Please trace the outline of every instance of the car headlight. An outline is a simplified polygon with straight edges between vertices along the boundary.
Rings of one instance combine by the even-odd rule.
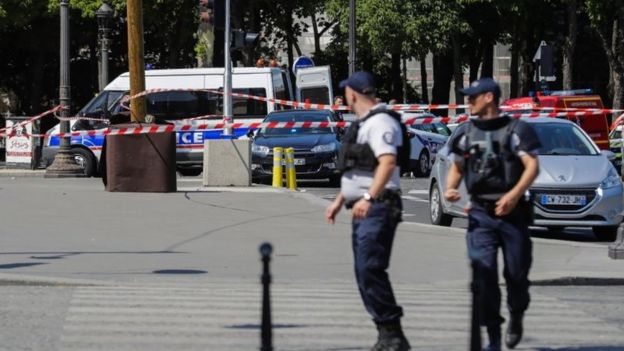
[[[331,152],[336,150],[336,144],[334,143],[329,143],[331,144],[326,144],[318,145],[312,148],[311,151],[316,153],[325,152]]]
[[[266,157],[268,154],[270,150],[269,147],[261,145],[253,144],[252,145],[252,153],[258,155],[262,157]]]
[[[607,177],[601,182],[601,188],[605,189],[621,185],[621,182],[620,177],[614,168],[611,168],[608,173]]]

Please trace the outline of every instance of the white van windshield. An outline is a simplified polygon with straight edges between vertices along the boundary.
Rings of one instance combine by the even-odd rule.
[[[111,112],[121,99],[125,93],[122,91],[103,91],[97,96],[88,103],[78,114],[79,116],[101,117],[105,111]]]

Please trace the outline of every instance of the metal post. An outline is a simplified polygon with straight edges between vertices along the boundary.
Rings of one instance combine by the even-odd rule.
[[[356,52],[356,0],[350,0],[349,27],[349,76],[355,72]]]
[[[108,38],[108,33],[104,30],[101,41],[101,59],[102,63],[101,72],[100,91],[104,90],[104,89],[108,83],[109,79],[109,72],[108,74],[109,68],[109,55],[108,51],[109,47]]]
[[[223,132],[223,135],[232,136],[232,129],[231,124],[233,121],[232,95],[231,97],[232,89],[232,68],[230,47],[231,37],[230,5],[231,1],[229,0],[225,0],[225,19],[224,52],[224,66],[225,68],[223,89],[224,93],[223,98],[223,121],[225,124]]]
[[[261,253],[263,265],[263,273],[261,278],[261,282],[263,286],[262,315],[261,334],[261,344],[260,351],[273,351],[272,340],[272,323],[271,318],[270,295],[270,291],[271,277],[269,267],[269,263],[271,259],[272,247],[270,243],[263,243],[260,247],[259,251]]]
[[[61,30],[60,37],[60,78],[59,95],[60,105],[64,107],[59,112],[60,117],[69,117],[70,98],[70,54],[69,45],[70,41],[69,4],[69,0],[60,0],[60,26]],[[84,170],[76,162],[74,156],[70,150],[70,137],[61,137],[59,150],[55,157],[53,162],[46,170],[45,177],[53,178],[70,177],[79,177],[84,176]],[[65,120],[60,122],[60,133],[69,133],[69,121]]]
[[[471,258],[472,274],[472,284],[471,282],[472,300],[471,325],[470,346],[470,351],[481,351],[482,349],[480,321],[480,311],[481,305],[480,301],[482,292],[480,284],[479,265],[478,261],[474,257]]]
[[[114,11],[107,2],[103,2],[99,9],[96,12],[98,27],[98,38],[100,42],[99,77],[99,88],[101,92],[108,83],[108,50],[109,44],[108,39],[110,31],[110,21],[114,13]]]

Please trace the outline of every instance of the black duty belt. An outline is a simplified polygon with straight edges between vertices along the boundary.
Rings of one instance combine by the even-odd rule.
[[[401,191],[397,189],[384,189],[381,193],[373,202],[382,202],[390,204],[394,203],[399,200],[400,200],[401,196]],[[345,202],[345,207],[350,210],[361,198]]]

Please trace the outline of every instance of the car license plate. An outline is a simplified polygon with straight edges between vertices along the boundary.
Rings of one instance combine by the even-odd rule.
[[[541,195],[540,203],[543,205],[584,205],[587,203],[586,196],[580,195]]]
[[[294,165],[296,166],[301,165],[305,165],[305,159],[294,159]],[[286,164],[286,160],[284,159],[282,159],[282,165],[285,166]]]

